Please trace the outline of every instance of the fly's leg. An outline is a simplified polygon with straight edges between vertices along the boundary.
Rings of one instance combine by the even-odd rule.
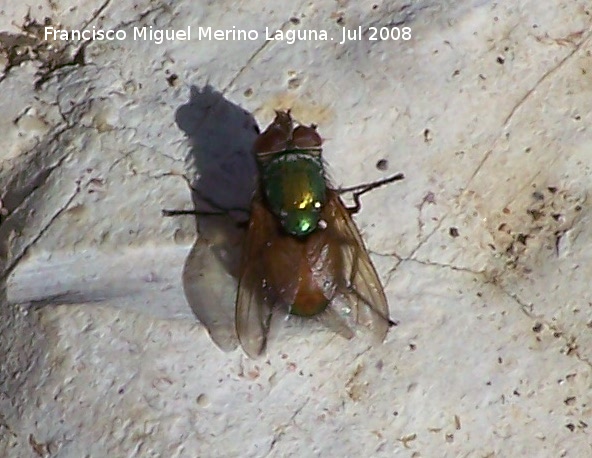
[[[240,208],[236,208],[238,209],[234,209],[215,211],[187,210],[174,210],[162,209],[161,211],[163,217],[169,217],[189,215],[194,216],[227,216],[233,211],[244,212],[248,214],[250,211]],[[241,221],[235,221],[236,227],[247,229],[249,221],[247,220]]]
[[[361,208],[361,204],[360,197],[364,194],[370,191],[391,183],[401,180],[405,178],[403,173],[398,173],[394,175],[371,183],[337,189],[340,194],[347,192],[353,192],[353,196],[354,204],[352,207],[347,207],[347,210],[352,214],[358,213]]]
[[[201,216],[206,215],[204,216],[215,215],[227,215],[228,212],[220,211],[209,211],[187,210],[174,210],[162,209],[161,211],[163,217],[169,217],[186,215]]]
[[[175,173],[168,173],[167,175],[179,176],[185,180],[193,195],[197,197],[201,201],[215,210],[177,210],[161,209],[162,216],[168,217],[188,215],[197,216],[227,216],[234,212],[244,213],[248,216],[251,210],[239,207],[231,208],[223,208],[211,199],[204,195],[192,185],[187,177],[183,175]]]

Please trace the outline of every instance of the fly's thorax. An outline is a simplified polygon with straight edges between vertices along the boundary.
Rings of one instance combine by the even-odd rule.
[[[272,158],[261,164],[262,186],[270,209],[279,220],[284,230],[292,235],[300,237],[307,235],[317,228],[320,220],[320,213],[326,201],[326,185],[323,165],[319,150],[291,150],[279,153]]]

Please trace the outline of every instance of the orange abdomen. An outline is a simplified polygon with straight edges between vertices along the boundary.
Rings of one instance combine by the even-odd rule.
[[[272,241],[268,243],[263,252],[264,276],[279,301],[290,308],[290,313],[299,316],[314,316],[324,311],[334,296],[336,285],[335,279],[339,271],[339,251],[336,245],[330,242],[324,230],[317,230],[308,236],[300,239],[286,234],[279,234]]]
[[[322,288],[318,285],[313,276],[310,267],[307,262],[301,259],[301,266],[299,276],[300,281],[298,285],[296,296],[290,310],[291,314],[308,317],[316,315],[325,310],[329,303],[329,298],[325,297],[325,293]]]

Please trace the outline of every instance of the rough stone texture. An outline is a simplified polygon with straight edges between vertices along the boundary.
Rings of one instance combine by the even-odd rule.
[[[588,1],[523,1],[267,2],[83,2],[0,2],[0,266],[2,282],[0,305],[0,455],[9,457],[194,456],[586,456],[592,455],[592,295],[592,214],[588,197],[592,172],[592,83],[592,10]],[[249,152],[256,125],[267,126],[276,108],[292,108],[295,119],[318,124],[325,142],[325,155],[335,185],[357,184],[403,170],[407,180],[366,195],[356,220],[384,282],[393,317],[399,321],[382,346],[369,346],[363,338],[347,341],[311,323],[279,325],[265,357],[253,362],[237,350],[222,354],[193,315],[183,295],[181,275],[197,231],[192,217],[162,218],[162,208],[193,208],[190,184],[220,207],[237,207],[236,219],[244,218],[255,172]],[[192,41],[46,41],[42,24],[71,29],[96,28],[131,31],[142,26],[180,30],[192,26]],[[340,45],[341,29],[410,26],[411,41],[369,41],[370,36]],[[256,29],[260,34],[256,41],[198,41],[197,27]],[[264,41],[264,30],[326,30],[335,41]],[[213,264],[213,276],[231,298],[234,280]],[[229,235],[221,256],[237,257],[236,243]],[[205,217],[198,221],[202,235],[210,230]],[[378,160],[387,160],[387,172],[377,169]]]

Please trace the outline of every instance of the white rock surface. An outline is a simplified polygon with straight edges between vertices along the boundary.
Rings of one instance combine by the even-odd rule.
[[[82,2],[62,1],[0,4],[0,200],[0,277],[0,457],[379,456],[592,456],[592,398],[592,214],[588,197],[592,173],[592,9],[588,1],[502,1],[282,2]],[[277,332],[262,360],[250,361],[238,350],[222,354],[193,315],[183,295],[181,274],[196,234],[192,217],[162,218],[162,208],[193,208],[188,180],[217,205],[247,209],[255,169],[249,154],[256,121],[266,127],[276,109],[292,108],[296,120],[318,124],[325,141],[325,155],[335,185],[357,184],[403,170],[406,180],[366,195],[357,221],[385,285],[393,317],[399,321],[382,346],[369,347],[363,338],[347,341],[315,325],[292,325]],[[70,30],[112,29],[127,32],[125,41],[45,40],[43,25]],[[190,41],[133,40],[133,27],[191,31]],[[330,40],[265,41],[265,30],[326,30]],[[198,28],[256,30],[257,40],[198,40]],[[369,27],[410,27],[411,40],[370,40]],[[366,31],[362,39],[339,44],[343,28]],[[387,172],[375,167],[380,159],[388,160]],[[224,256],[237,257],[235,247]]]

